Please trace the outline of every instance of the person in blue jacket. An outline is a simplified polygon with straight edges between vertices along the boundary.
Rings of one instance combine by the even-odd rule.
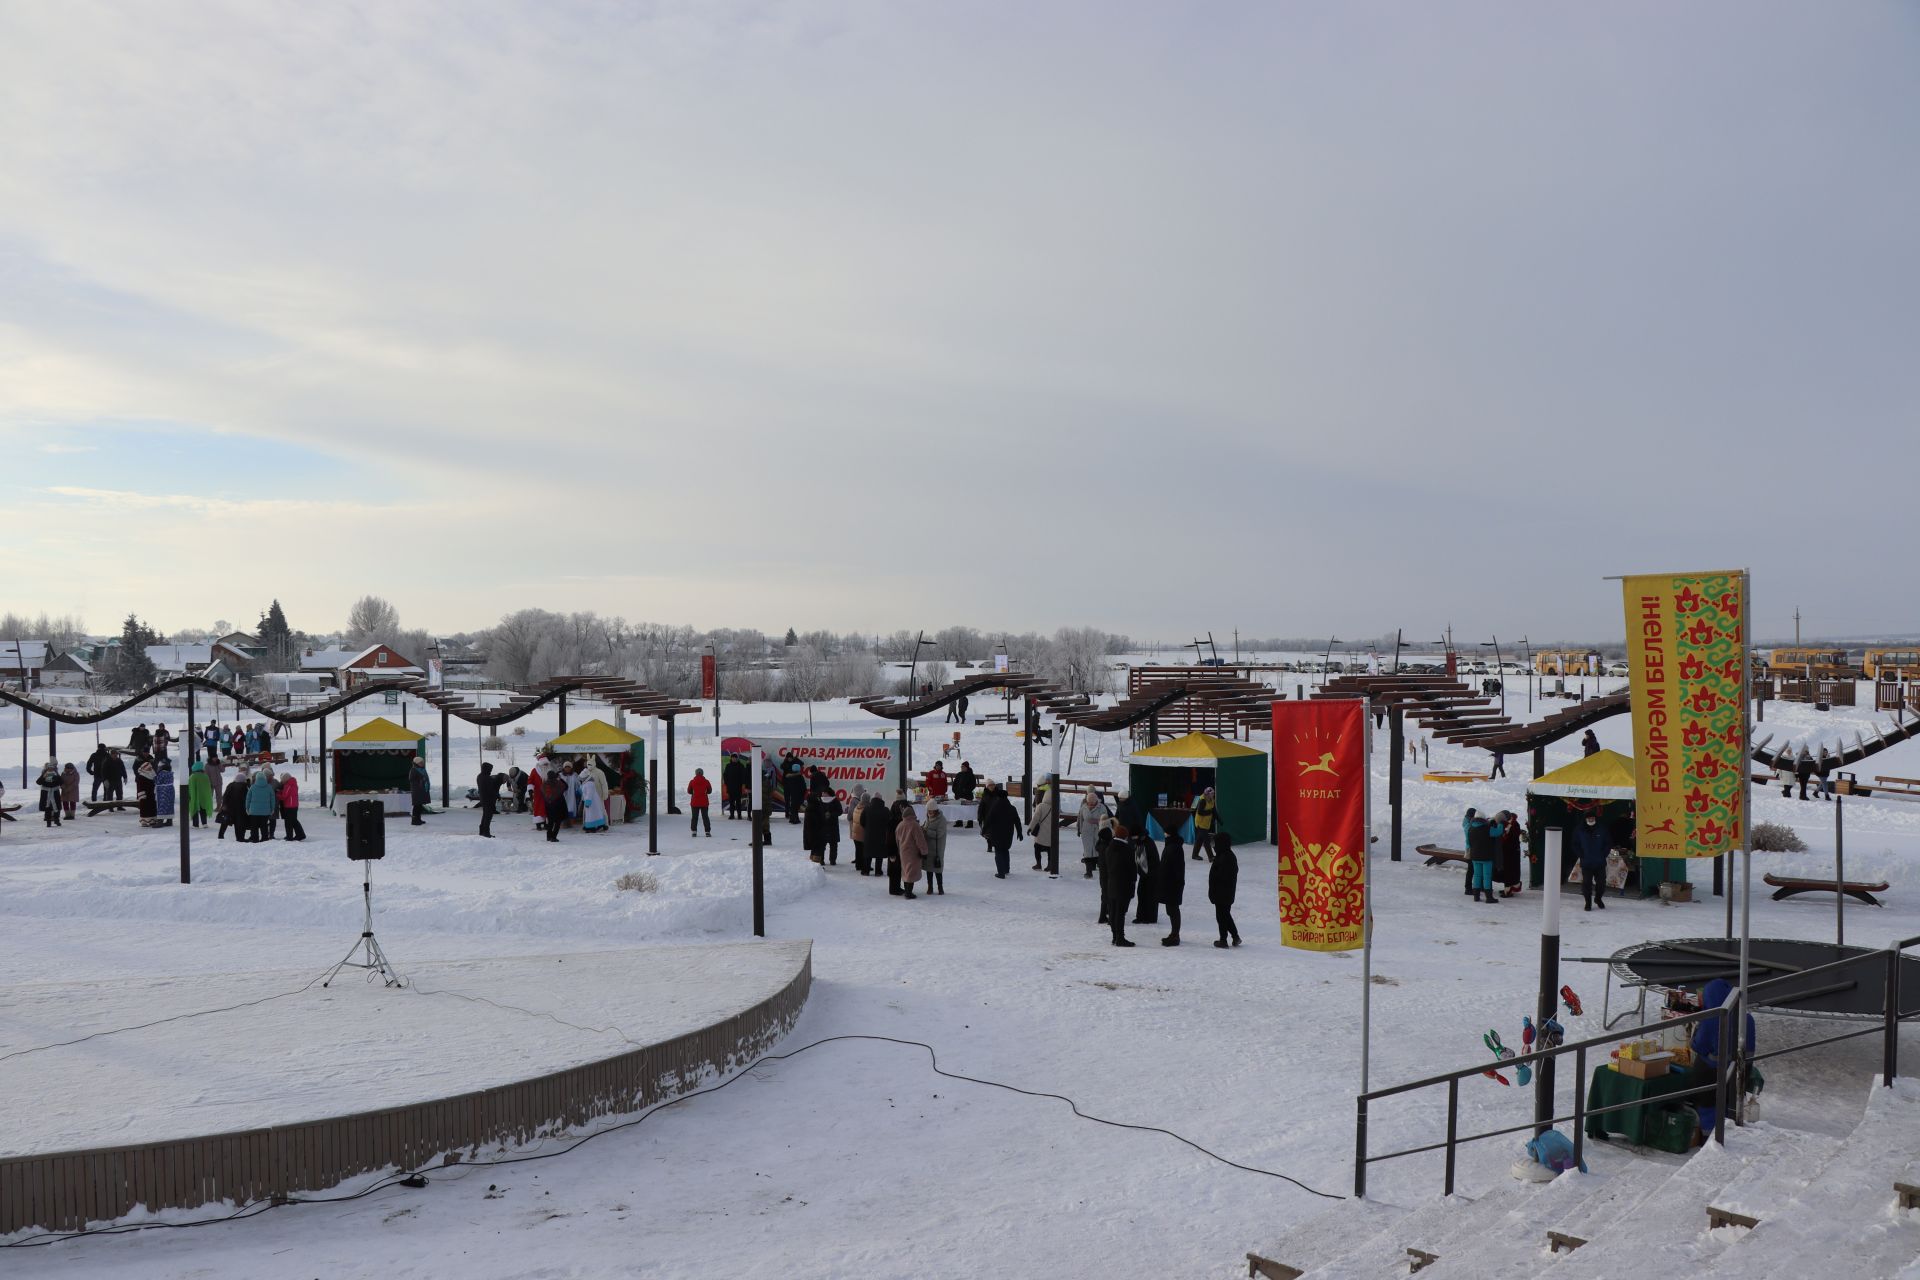
[[[1696,1072],[1702,1081],[1709,1080],[1721,1065],[1721,1023],[1719,1018],[1706,1018],[1696,1023],[1691,1043]],[[1725,979],[1715,979],[1708,984],[1702,993],[1702,1008],[1710,1011],[1728,1003],[1734,989]],[[1703,1134],[1712,1132],[1718,1120],[1713,1094],[1707,1094],[1704,1101],[1694,1102]],[[1756,1046],[1755,1020],[1750,1012],[1744,1015],[1745,1033],[1744,1057],[1751,1058]],[[1729,1087],[1729,1096],[1737,1098],[1746,1083],[1736,1074]]]
[[[272,781],[265,770],[260,770],[253,776],[247,787],[245,803],[245,810],[249,827],[249,842],[257,842],[272,839],[272,821],[277,812],[278,802]]]

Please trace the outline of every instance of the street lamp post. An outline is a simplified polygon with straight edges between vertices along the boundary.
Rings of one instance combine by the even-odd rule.
[[[1330,666],[1330,656],[1333,646],[1339,642],[1338,637],[1330,637],[1323,659],[1321,687],[1325,687]]]
[[[1482,642],[1481,647],[1489,647],[1494,650],[1496,679],[1499,687],[1501,702],[1501,714],[1505,715],[1505,691],[1504,674],[1501,670],[1502,665],[1497,635],[1489,642]]]
[[[1528,638],[1524,635],[1521,641],[1525,658],[1528,698],[1528,711],[1530,720],[1533,713],[1533,702],[1535,666]]]

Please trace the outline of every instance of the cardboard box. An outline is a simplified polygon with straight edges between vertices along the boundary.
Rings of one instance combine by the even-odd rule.
[[[1672,1054],[1660,1053],[1636,1059],[1622,1058],[1615,1063],[1616,1069],[1627,1076],[1640,1079],[1652,1079],[1661,1077],[1666,1074],[1673,1059]]]
[[[1659,896],[1663,901],[1685,903],[1693,901],[1691,884],[1687,882],[1678,882],[1668,881],[1660,884],[1658,890]]]

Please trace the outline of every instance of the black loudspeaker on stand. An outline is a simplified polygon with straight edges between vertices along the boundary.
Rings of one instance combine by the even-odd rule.
[[[384,858],[385,808],[381,800],[354,800],[347,805],[346,836],[347,854],[350,860],[360,862],[363,868],[363,930],[345,958],[330,971],[321,986],[328,987],[343,968],[352,967],[366,970],[370,979],[377,973],[389,987],[403,986],[403,981],[393,969],[373,932],[371,916],[371,863]]]

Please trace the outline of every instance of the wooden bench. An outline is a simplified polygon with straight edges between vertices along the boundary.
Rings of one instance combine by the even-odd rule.
[[[22,806],[18,804],[0,805],[0,821],[14,822],[18,821],[11,814],[19,811]]]
[[[84,800],[80,802],[90,816],[95,816],[103,812],[139,808],[139,798],[123,798],[116,800]]]
[[[1920,780],[1908,778],[1882,775],[1876,775],[1874,779],[1876,786],[1871,789],[1875,792],[1885,791],[1890,794],[1920,796]]]
[[[1894,1185],[1899,1207],[1904,1210],[1920,1209],[1920,1159],[1906,1165],[1905,1171],[1896,1177]]]
[[[1847,896],[1869,905],[1883,906],[1873,894],[1886,892],[1890,886],[1888,882],[1849,882],[1796,877],[1781,877],[1768,872],[1763,878],[1764,883],[1776,889],[1772,899],[1779,900],[1807,892],[1839,890]]]
[[[1428,860],[1423,864],[1432,868],[1450,863],[1465,863],[1470,860],[1465,850],[1452,849],[1430,844],[1416,846],[1416,854],[1423,856]]]

